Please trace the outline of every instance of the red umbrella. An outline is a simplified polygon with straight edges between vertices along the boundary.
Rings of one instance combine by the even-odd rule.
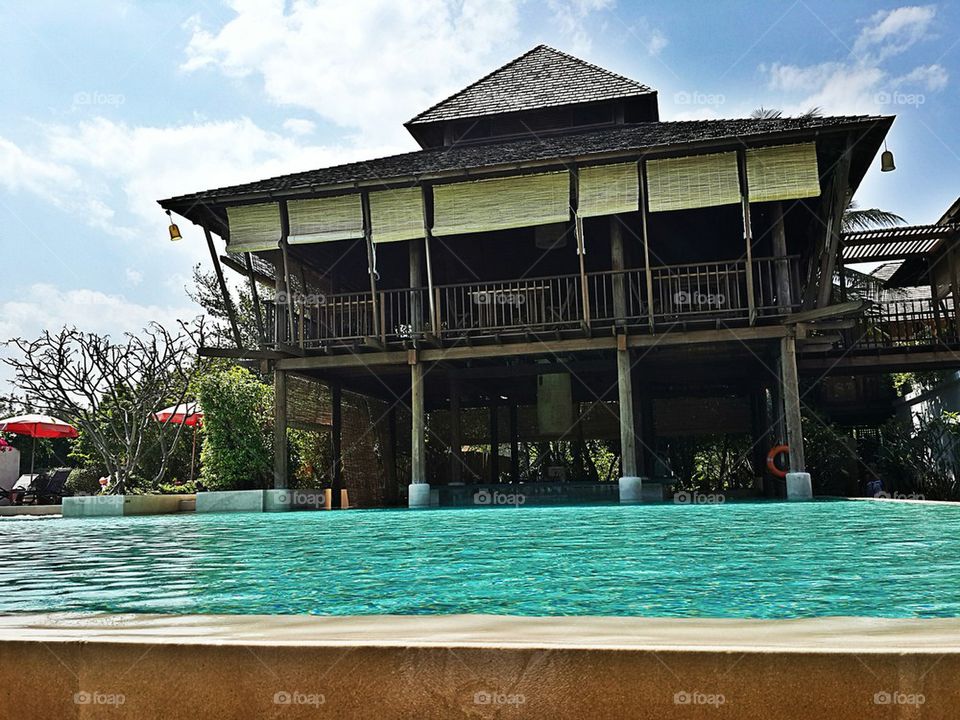
[[[192,482],[194,472],[196,445],[196,427],[202,423],[203,413],[197,402],[188,402],[163,409],[154,414],[154,418],[161,423],[179,424],[194,427],[191,461],[190,481]]]
[[[78,431],[71,425],[54,417],[37,414],[28,414],[0,420],[0,431],[4,431],[33,438],[31,457],[31,476],[34,470],[35,442],[36,438],[78,438]]]

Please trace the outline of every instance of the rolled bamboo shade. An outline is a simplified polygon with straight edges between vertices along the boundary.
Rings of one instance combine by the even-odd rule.
[[[741,196],[736,152],[721,153],[647,161],[647,174],[649,211],[654,212],[698,208],[739,203]]]
[[[818,165],[815,142],[751,149],[746,150],[748,188],[750,201],[755,202],[795,199],[820,196],[820,186]]]
[[[362,238],[364,234],[360,194],[352,194],[340,196],[288,201],[288,211],[290,230],[288,241],[292,244],[303,244]]]
[[[434,235],[448,235],[483,232],[569,221],[570,216],[569,175],[567,171],[554,172],[440,185],[434,186]]]
[[[372,238],[374,243],[381,243],[424,238],[424,222],[421,189],[417,187],[411,187],[373,192],[369,194]]]
[[[227,207],[229,231],[229,242],[226,250],[234,253],[259,251],[279,248],[281,233],[280,209],[277,202]]]
[[[620,164],[586,167],[580,169],[578,175],[578,216],[587,217],[614,214],[624,212],[637,211],[639,206],[639,178],[637,163],[623,163]]]

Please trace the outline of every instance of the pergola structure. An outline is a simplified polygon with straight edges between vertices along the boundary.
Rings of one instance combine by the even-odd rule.
[[[536,408],[536,438],[584,437],[586,406],[605,408],[616,416],[620,445],[620,500],[634,503],[661,473],[657,430],[732,424],[753,436],[759,476],[767,447],[786,441],[798,493],[806,486],[796,347],[825,324],[863,308],[835,297],[833,277],[841,268],[841,214],[877,153],[894,118],[860,116],[660,122],[655,90],[545,46],[539,46],[415,117],[405,125],[422,148],[406,154],[310,171],[167,199],[160,204],[203,227],[217,273],[223,275],[213,235],[226,240],[227,265],[248,277],[262,340],[256,347],[214,348],[207,353],[267,361],[275,374],[277,430],[276,485],[286,486],[287,376],[294,372],[334,388],[334,435],[338,438],[336,401],[342,389],[381,400],[410,417],[409,505],[459,501],[464,493],[461,417],[471,407],[488,411],[491,457],[487,487],[520,480],[516,447],[526,414]],[[450,436],[430,439],[448,446],[449,462],[441,469],[427,467],[427,416],[445,412]],[[499,466],[501,419],[509,425],[510,471]],[[709,423],[682,420],[682,413],[715,407]],[[682,403],[707,396],[712,403]]]

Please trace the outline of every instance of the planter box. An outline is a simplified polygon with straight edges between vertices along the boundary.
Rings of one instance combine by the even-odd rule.
[[[62,502],[62,516],[67,517],[99,517],[168,514],[179,512],[181,501],[193,499],[193,495],[182,494],[178,495],[108,495],[65,497]]]
[[[196,513],[255,512],[264,512],[264,490],[245,490],[243,491],[223,491],[201,492],[196,494]]]

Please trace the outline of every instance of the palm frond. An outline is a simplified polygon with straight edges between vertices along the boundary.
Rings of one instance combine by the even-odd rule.
[[[860,209],[855,202],[851,201],[843,214],[842,223],[842,228],[844,232],[875,229],[905,224],[906,220],[897,214],[877,208]]]
[[[782,115],[782,111],[770,108],[765,108],[761,106],[752,112],[750,116],[753,119],[779,119]]]

